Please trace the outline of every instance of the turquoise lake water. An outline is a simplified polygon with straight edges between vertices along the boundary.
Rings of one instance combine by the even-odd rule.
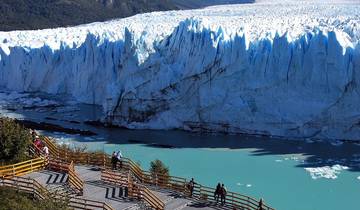
[[[74,145],[85,144],[89,150],[103,150],[110,154],[113,151],[121,149],[123,154],[141,164],[144,169],[148,169],[151,160],[159,159],[169,166],[172,175],[188,178],[194,177],[201,184],[213,187],[219,182],[223,182],[229,190],[258,198],[262,197],[270,205],[279,210],[328,210],[359,209],[360,181],[359,158],[360,146],[353,144],[344,144],[335,146],[329,143],[323,142],[308,143],[301,141],[279,140],[270,140],[262,138],[238,136],[224,136],[200,135],[176,131],[132,131],[124,130],[102,137],[93,138],[58,134],[49,134],[58,138],[58,142]],[[337,164],[346,166],[353,165],[349,169],[338,171],[335,179],[319,178],[314,180],[308,171],[303,168],[308,167],[332,166]],[[146,138],[146,142],[138,142]],[[109,136],[113,140],[108,140]],[[184,142],[179,142],[181,138]]]
[[[123,154],[141,164],[142,168],[148,169],[150,161],[159,159],[169,166],[171,175],[189,178],[194,177],[197,182],[214,188],[218,182],[223,182],[229,190],[259,198],[264,198],[266,203],[278,210],[342,210],[349,209],[356,210],[360,209],[360,145],[352,143],[299,141],[250,136],[214,135],[200,134],[177,131],[163,131],[112,129],[86,125],[83,121],[100,119],[101,110],[93,106],[76,104],[72,106],[53,108],[17,109],[16,111],[5,109],[0,109],[1,115],[17,118],[53,123],[66,127],[94,131],[97,135],[93,137],[84,137],[59,133],[44,132],[45,134],[55,137],[59,143],[74,145],[86,145],[89,150],[98,150],[105,151],[110,154],[115,150],[121,149]],[[318,172],[312,175],[304,168],[310,168]],[[340,165],[349,167],[344,170],[334,170]],[[12,104],[8,107],[16,108],[19,104]],[[321,174],[325,170],[333,173]],[[75,124],[72,120],[79,121]],[[321,178],[325,175],[329,178]]]

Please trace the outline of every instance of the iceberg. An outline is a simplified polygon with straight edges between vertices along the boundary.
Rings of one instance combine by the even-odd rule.
[[[342,1],[333,2],[317,1],[262,1],[252,4],[217,6],[194,10],[157,12],[142,14],[127,18],[72,27],[29,31],[0,32],[0,85],[3,90],[22,92],[39,92],[70,95],[79,102],[100,105],[104,108],[102,121],[135,129],[177,129],[256,134],[297,138],[341,139],[358,140],[360,135],[360,6],[357,1]]]
[[[308,172],[309,172],[313,180],[314,179],[324,178],[329,179],[337,179],[339,174],[344,170],[349,170],[349,167],[336,164],[336,165],[331,166],[327,166],[311,168],[303,168]]]

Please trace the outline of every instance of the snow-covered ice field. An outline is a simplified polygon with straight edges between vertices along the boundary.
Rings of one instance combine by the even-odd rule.
[[[23,92],[43,92],[51,94],[68,94],[80,102],[102,105],[104,110],[103,120],[131,128],[169,129],[174,128],[189,130],[205,129],[209,130],[240,133],[250,133],[305,138],[340,139],[358,139],[360,132],[360,1],[267,1],[263,0],[253,4],[245,4],[209,7],[204,9],[147,13],[123,19],[66,28],[26,31],[0,32],[0,84],[3,90]]]

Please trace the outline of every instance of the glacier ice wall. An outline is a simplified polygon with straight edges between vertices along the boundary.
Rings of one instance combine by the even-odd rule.
[[[112,39],[88,32],[81,44],[60,42],[57,48],[45,43],[39,47],[31,47],[22,45],[8,46],[5,38],[0,47],[0,84],[4,89],[17,91],[42,92],[53,94],[69,94],[81,102],[103,105],[104,110],[104,120],[119,125],[134,128],[202,130],[273,135],[289,137],[336,139],[360,139],[360,59],[359,24],[349,28],[323,30],[319,27],[304,31],[294,38],[289,32],[269,31],[268,35],[254,39],[245,29],[230,33],[223,27],[211,28],[202,19],[190,18],[180,22],[169,33],[158,39],[153,38],[149,41],[147,32],[138,33],[125,26],[118,38]]]

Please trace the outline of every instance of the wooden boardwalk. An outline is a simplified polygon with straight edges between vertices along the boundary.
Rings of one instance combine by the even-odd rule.
[[[118,186],[106,183],[101,180],[101,170],[99,167],[89,166],[75,166],[76,171],[84,182],[84,188],[83,195],[77,197],[104,202],[111,206],[113,209],[123,210],[152,209],[146,206],[139,200],[125,197],[125,191],[123,187]],[[194,200],[182,196],[175,192],[154,187],[150,187],[151,191],[165,203],[165,210],[193,210],[197,209],[204,210],[217,209],[217,207],[208,206]],[[74,193],[68,188],[67,184],[68,174],[64,173],[47,170],[41,170],[43,171],[33,172],[25,175],[22,177],[34,179],[42,185],[46,187],[49,191],[53,192],[57,190],[60,192],[68,192],[68,194]]]
[[[32,153],[33,159],[15,164],[0,167],[0,186],[9,186],[32,194],[41,199],[48,198],[66,200],[70,208],[88,210],[97,209],[109,210],[120,209],[126,209],[133,210],[137,209],[176,210],[208,210],[212,209],[233,210],[258,210],[259,201],[251,197],[233,192],[227,192],[226,199],[226,204],[222,206],[216,203],[213,196],[215,189],[196,183],[194,187],[193,197],[189,198],[188,180],[184,178],[166,175],[156,174],[141,169],[141,167],[128,158],[122,158],[121,170],[111,170],[111,156],[101,153],[75,152],[60,148],[53,142],[49,139],[45,137],[44,141],[49,148],[50,152],[50,156],[43,156],[34,150]],[[262,209],[267,210],[274,210],[274,209],[262,203]]]

